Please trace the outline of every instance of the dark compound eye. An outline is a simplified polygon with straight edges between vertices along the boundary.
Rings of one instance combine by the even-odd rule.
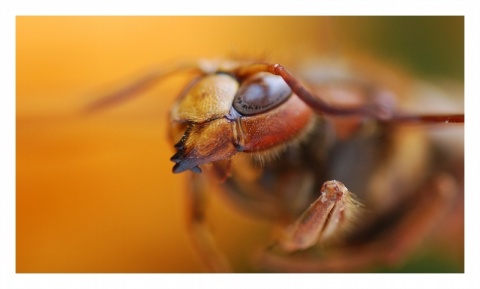
[[[233,106],[238,112],[244,115],[253,115],[267,111],[277,106],[285,101],[292,93],[289,87],[280,76],[262,72],[254,75],[251,77],[246,79],[241,85],[234,99]]]

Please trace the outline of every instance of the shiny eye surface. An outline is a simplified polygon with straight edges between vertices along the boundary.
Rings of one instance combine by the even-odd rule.
[[[244,115],[253,115],[267,111],[286,101],[292,92],[289,87],[280,76],[261,72],[263,73],[258,73],[247,79],[242,83],[234,99],[233,106],[238,112]]]

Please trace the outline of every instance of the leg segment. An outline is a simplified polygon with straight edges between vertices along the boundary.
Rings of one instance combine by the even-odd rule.
[[[449,213],[455,198],[459,196],[460,187],[455,178],[445,173],[441,173],[431,179],[412,199],[408,210],[400,221],[384,232],[373,238],[357,244],[347,244],[332,248],[319,254],[311,251],[299,252],[292,254],[282,254],[268,250],[260,254],[259,262],[263,268],[269,271],[290,272],[363,272],[380,265],[399,266],[406,260],[410,253],[422,243],[430,232],[441,223],[442,219]],[[300,219],[307,220],[304,215]]]
[[[310,206],[300,217],[296,222],[287,229],[278,241],[278,244],[284,251],[289,252],[306,249],[314,245],[320,241],[324,242],[349,228],[356,213],[359,209],[360,204],[355,200],[352,193],[340,182],[334,180],[325,182],[322,187],[320,197],[314,202]]]
[[[205,221],[205,196],[207,188],[202,178],[196,174],[192,174],[191,182],[192,186],[188,193],[188,207],[189,211],[188,220],[188,228],[197,251],[199,254],[206,271],[211,272],[230,272],[231,270],[230,265],[223,253],[219,250],[213,237]]]

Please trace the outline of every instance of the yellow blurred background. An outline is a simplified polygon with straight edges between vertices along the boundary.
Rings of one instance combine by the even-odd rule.
[[[438,76],[463,81],[463,17],[457,17],[137,17],[23,17],[17,17],[17,54],[16,145],[17,155],[16,260],[17,272],[202,272],[187,233],[185,225],[185,192],[187,179],[185,174],[173,175],[169,159],[174,151],[166,137],[167,111],[184,83],[181,77],[165,81],[133,100],[87,117],[79,113],[85,105],[139,77],[146,69],[179,60],[227,56],[264,57],[287,66],[317,54],[340,53],[347,50],[365,52],[403,65],[414,74]],[[268,239],[268,226],[236,211],[213,193],[208,217],[222,247],[232,259],[236,270],[247,272],[251,270],[249,256],[253,247]],[[455,264],[450,271],[463,270],[463,264]],[[454,260],[461,263],[463,255]]]

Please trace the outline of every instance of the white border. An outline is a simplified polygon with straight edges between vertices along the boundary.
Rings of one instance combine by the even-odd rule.
[[[401,1],[393,0],[389,1],[379,0],[324,0],[320,1],[302,0],[264,0],[260,1],[252,0],[229,0],[225,1],[211,0],[166,0],[162,1],[148,0],[133,1],[129,0],[105,0],[101,1],[89,0],[72,0],[68,1],[48,0],[6,0],[1,2],[5,9],[16,15],[463,15],[467,12],[472,12],[475,0],[456,1],[452,0],[427,0],[419,1],[411,0]]]
[[[353,0],[319,1],[250,0],[238,1],[197,1],[193,0],[163,1],[161,5],[154,1],[123,1],[119,0],[89,1],[44,1],[40,0],[28,1],[2,0],[0,4],[0,116],[1,120],[0,155],[0,288],[140,288],[154,285],[165,285],[171,287],[183,287],[190,285],[197,287],[220,288],[273,288],[308,287],[347,288],[353,286],[357,288],[403,288],[411,286],[425,288],[457,288],[478,287],[479,283],[478,277],[480,256],[478,248],[479,240],[479,217],[477,185],[472,181],[479,178],[471,172],[478,173],[480,163],[478,138],[479,132],[480,98],[479,85],[480,17],[479,13],[475,8],[475,1],[444,1],[440,0],[420,1],[357,1]],[[345,276],[336,274],[286,274],[265,275],[261,274],[247,275],[171,274],[15,274],[15,15],[22,15],[287,15],[352,15],[413,15],[465,15],[466,39],[466,182],[467,199],[466,204],[466,274],[444,274],[424,275],[387,274],[371,275],[357,274]]]

